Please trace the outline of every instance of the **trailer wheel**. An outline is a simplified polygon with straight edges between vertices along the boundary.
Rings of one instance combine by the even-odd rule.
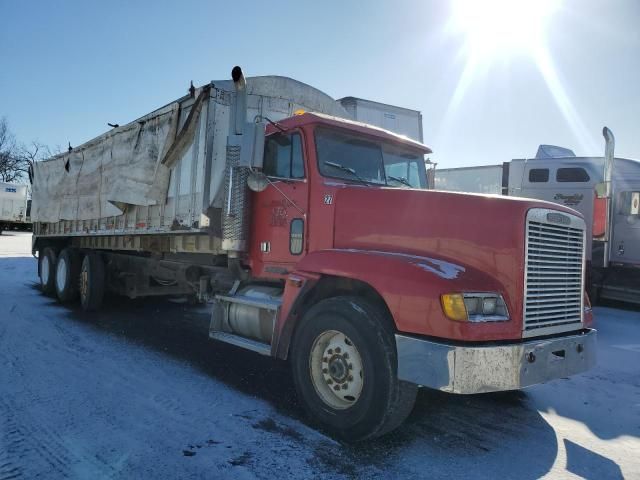
[[[41,286],[42,290],[45,294],[50,295],[55,293],[55,271],[57,259],[57,256],[55,252],[52,248],[47,247],[39,252],[39,268],[38,268]]]
[[[297,391],[310,418],[319,423],[337,437],[350,441],[357,441],[380,436],[394,429],[404,421],[411,411],[415,402],[417,386],[397,379],[397,357],[393,332],[385,321],[384,312],[359,297],[336,297],[321,301],[306,313],[296,331],[292,347],[292,370]]]
[[[84,256],[80,271],[80,298],[82,307],[84,311],[97,311],[101,306],[104,294],[105,284],[105,270],[104,263],[100,255],[94,252],[89,252]]]
[[[80,263],[80,258],[78,252],[72,249],[67,248],[62,251],[57,260],[55,280],[55,288],[58,299],[62,302],[68,302],[76,299],[79,293]]]

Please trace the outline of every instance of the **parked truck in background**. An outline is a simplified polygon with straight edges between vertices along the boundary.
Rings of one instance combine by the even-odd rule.
[[[585,222],[576,211],[550,202],[427,190],[424,157],[431,150],[420,142],[350,119],[341,104],[312,87],[282,76],[245,78],[236,66],[231,81],[216,81],[129,124],[114,129],[66,153],[35,165],[33,175],[34,248],[42,290],[64,302],[79,300],[86,312],[99,309],[106,291],[133,297],[156,295],[187,295],[212,303],[210,338],[290,362],[298,395],[310,418],[341,439],[358,440],[379,436],[399,426],[412,409],[418,385],[459,394],[511,390],[585,371],[594,364],[596,349],[591,310],[584,293]]]
[[[0,235],[2,231],[15,230],[26,230],[30,228],[30,201],[28,198],[28,186],[26,185],[0,182]]]
[[[435,188],[439,190],[466,192],[480,192],[539,199],[565,205],[580,212],[586,219],[588,276],[591,298],[594,302],[600,298],[640,304],[640,162],[624,158],[613,158],[613,134],[605,128],[606,149],[611,157],[576,157],[571,150],[548,145],[541,145],[534,159],[517,159],[497,165],[441,169],[435,170]],[[606,165],[610,165],[609,174]]]

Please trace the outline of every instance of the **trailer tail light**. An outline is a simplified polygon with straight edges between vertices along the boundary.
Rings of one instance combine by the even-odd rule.
[[[594,198],[593,219],[593,238],[597,239],[601,239],[606,236],[607,226],[606,222],[607,202],[608,199],[604,197],[598,197],[597,194]]]

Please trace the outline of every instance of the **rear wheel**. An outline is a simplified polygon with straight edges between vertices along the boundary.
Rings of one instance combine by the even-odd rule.
[[[55,271],[57,259],[57,256],[55,252],[52,248],[47,247],[39,252],[39,273],[41,288],[44,293],[48,295],[55,293]]]
[[[83,310],[88,311],[93,311],[97,310],[101,307],[104,295],[105,283],[105,270],[104,263],[100,255],[94,252],[88,252],[83,259],[80,272],[80,299]]]
[[[76,299],[79,293],[80,259],[78,252],[72,249],[67,248],[62,251],[57,260],[55,280],[55,288],[58,299],[62,302],[68,302]]]
[[[310,417],[321,424],[336,436],[349,441],[355,441],[380,436],[399,426],[413,409],[418,386],[397,380],[397,358],[393,331],[389,326],[384,312],[359,297],[336,297],[322,301],[310,309],[303,318],[296,332],[292,347],[292,366],[296,388]]]

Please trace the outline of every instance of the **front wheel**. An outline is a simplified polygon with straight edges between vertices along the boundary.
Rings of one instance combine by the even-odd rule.
[[[303,317],[294,337],[292,348],[292,367],[296,389],[309,416],[338,437],[350,441],[356,441],[380,436],[398,427],[412,410],[417,392],[415,385],[400,381],[397,377],[397,357],[393,332],[383,311],[359,297],[334,297],[320,302],[309,310]]]

